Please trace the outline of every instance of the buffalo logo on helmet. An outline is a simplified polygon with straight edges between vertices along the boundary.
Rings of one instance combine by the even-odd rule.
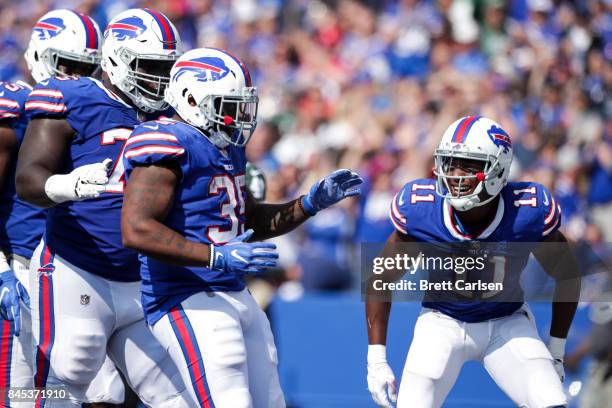
[[[175,67],[177,70],[173,75],[172,80],[175,81],[181,76],[187,72],[193,72],[197,80],[201,82],[216,81],[225,77],[230,71],[223,60],[221,58],[211,57],[203,57],[190,60],[176,62]]]
[[[141,18],[133,16],[127,17],[110,24],[105,31],[104,36],[106,39],[111,32],[116,40],[121,41],[134,38],[140,35],[146,30],[146,26]]]
[[[44,40],[52,38],[56,36],[60,33],[66,28],[64,24],[62,19],[57,17],[50,17],[39,21],[34,25],[33,31],[38,34],[38,39]]]
[[[508,152],[509,148],[513,146],[510,137],[504,130],[494,125],[486,132],[491,140],[496,146],[504,148],[504,152]]]

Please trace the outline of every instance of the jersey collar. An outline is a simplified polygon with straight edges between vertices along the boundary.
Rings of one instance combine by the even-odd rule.
[[[456,223],[453,214],[454,210],[448,200],[443,200],[443,204],[442,208],[443,214],[443,220],[447,229],[453,237],[459,240],[464,241],[479,239],[485,239],[489,237],[501,223],[504,213],[504,200],[500,196],[500,198],[495,216],[489,225],[476,236],[475,237],[462,232],[460,227]]]

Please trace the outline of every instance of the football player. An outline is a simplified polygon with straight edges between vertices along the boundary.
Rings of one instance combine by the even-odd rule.
[[[426,294],[406,361],[397,399],[397,407],[425,408],[440,407],[454,383],[463,364],[469,360],[481,361],[498,385],[520,407],[540,408],[566,406],[567,401],[562,388],[564,351],[566,339],[577,305],[580,289],[580,282],[563,271],[577,271],[576,261],[570,254],[566,239],[558,229],[561,223],[561,209],[549,191],[540,184],[529,182],[507,182],[512,158],[512,146],[510,137],[499,124],[485,117],[469,116],[456,121],[445,132],[435,154],[437,180],[423,179],[407,183],[392,201],[390,217],[395,229],[388,240],[383,253],[392,254],[399,243],[414,242],[429,243],[444,242],[455,243],[494,242],[554,243],[534,246],[533,251],[523,251],[512,258],[494,258],[496,277],[503,282],[505,292],[519,298],[511,301],[483,301],[488,296],[495,300],[496,293],[482,293],[482,298],[461,302],[450,290],[432,299]],[[366,312],[369,342],[367,358],[367,385],[378,406],[391,407],[396,397],[395,377],[386,360],[386,334],[391,303],[367,297]],[[528,307],[522,300],[519,278],[528,258],[531,252],[556,282],[548,347],[541,340]]]
[[[38,83],[28,98],[25,108],[30,120],[20,152],[16,178],[18,195],[28,202],[48,209],[46,228],[42,241],[34,253],[30,268],[30,282],[33,331],[36,342],[35,387],[67,387],[70,400],[54,401],[39,398],[35,406],[77,406],[90,400],[87,389],[103,365],[107,353],[124,374],[130,386],[147,406],[164,407],[191,406],[189,398],[176,367],[164,350],[146,327],[139,294],[139,267],[136,253],[121,246],[120,215],[123,196],[123,166],[120,158],[128,135],[147,113],[153,114],[167,107],[162,98],[171,66],[181,53],[181,41],[174,26],[162,13],[149,9],[131,9],[118,14],[105,29],[101,63],[104,73],[102,81],[82,76],[51,77]],[[89,35],[94,32],[90,25],[86,28],[88,45],[100,40]]]
[[[29,308],[21,308],[20,299],[29,307],[28,284],[28,269],[31,257],[43,234],[45,216],[42,210],[29,204],[18,198],[15,189],[15,174],[18,152],[28,123],[24,105],[32,88],[26,82],[0,84],[0,194],[0,262],[2,266],[0,275],[2,295],[1,312],[5,318],[2,322],[0,369],[5,375],[0,377],[0,389],[4,390],[0,398],[0,405],[20,406],[28,403],[9,402],[9,387],[33,387],[33,368],[32,337]],[[53,76],[78,75],[90,76],[99,71],[101,36],[97,23],[89,16],[69,10],[54,10],[45,14],[34,25],[25,58],[32,78],[37,82]],[[88,391],[94,401],[119,402],[123,391],[123,385],[117,372],[107,359],[104,373],[100,373]],[[19,337],[13,339],[12,333]]]
[[[278,256],[274,244],[253,242],[286,233],[319,211],[347,197],[359,194],[360,176],[348,170],[338,170],[316,183],[307,195],[283,204],[258,204],[248,191],[245,180],[245,146],[256,126],[258,97],[247,68],[232,54],[218,49],[204,48],[187,52],[174,64],[166,98],[178,114],[175,119],[144,123],[136,128],[126,143],[124,158],[128,180],[122,217],[122,229],[124,244],[140,251],[143,305],[152,332],[169,351],[199,407],[241,408],[248,407],[284,407],[285,403],[278,379],[276,350],[268,320],[245,288],[244,274],[258,274],[275,265]]]

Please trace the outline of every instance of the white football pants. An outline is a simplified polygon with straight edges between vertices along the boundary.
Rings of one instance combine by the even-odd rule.
[[[441,406],[455,382],[464,362],[472,360],[481,361],[487,371],[498,385],[519,407],[530,408],[541,408],[563,406],[567,401],[559,378],[554,368],[552,358],[547,348],[538,335],[533,317],[526,304],[520,309],[510,316],[478,323],[468,323],[457,320],[440,312],[424,308],[416,323],[413,340],[409,350],[401,380],[397,404],[397,408],[436,408]]]
[[[91,399],[92,390],[88,390],[98,375],[102,376],[99,389],[106,402],[115,402],[123,400],[123,386],[120,391],[113,391],[113,371],[103,368],[107,355],[124,374],[129,385],[147,406],[158,407],[182,407],[189,408],[193,405],[172,359],[150,332],[145,322],[140,300],[140,282],[118,282],[105,279],[78,268],[64,260],[41,241],[34,254],[30,267],[30,289],[33,333],[36,344],[35,369],[35,386],[40,387],[65,387],[69,392],[70,400],[38,400],[35,407],[67,407],[80,406],[80,402],[102,402],[99,398]]]
[[[286,407],[277,372],[277,353],[268,319],[246,289],[239,292],[199,292],[188,298],[153,325],[152,329],[155,336],[169,351],[194,399],[204,408],[275,408]]]

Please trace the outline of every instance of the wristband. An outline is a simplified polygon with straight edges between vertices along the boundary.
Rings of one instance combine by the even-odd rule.
[[[56,203],[61,203],[74,200],[77,196],[74,183],[70,179],[69,175],[64,175],[56,174],[51,176],[46,180],[44,188],[45,189],[45,193],[50,200]]]
[[[382,363],[386,363],[386,346],[381,344],[374,344],[368,346],[367,360],[368,364]]]
[[[565,353],[566,339],[557,337],[551,336],[548,343],[548,347],[551,354],[554,358],[558,358],[562,359]]]
[[[317,212],[311,204],[306,195],[302,195],[298,200],[298,204],[301,209],[304,213],[304,214],[308,216],[312,216],[316,215]]]

